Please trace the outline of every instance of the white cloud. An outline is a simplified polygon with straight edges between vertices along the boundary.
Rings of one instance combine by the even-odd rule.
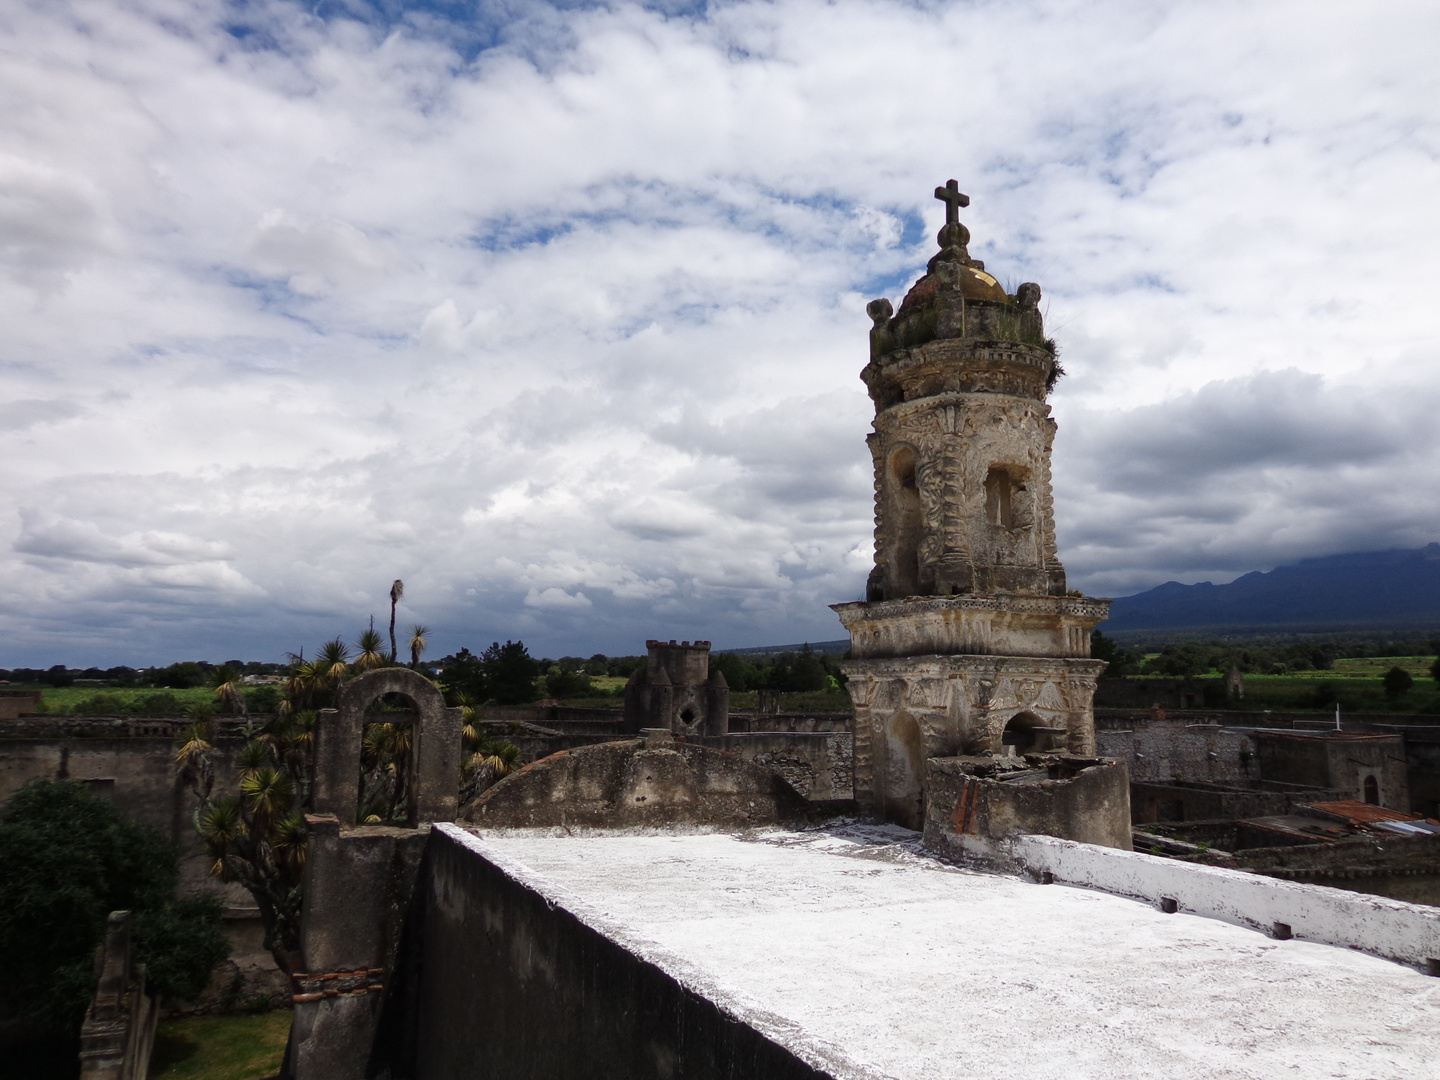
[[[526,606],[543,609],[565,610],[588,609],[594,606],[584,593],[569,594],[558,588],[539,590],[532,588],[527,592],[524,602]]]
[[[942,212],[929,191],[952,175],[971,196],[972,252],[1004,281],[1039,280],[1069,374],[1055,394],[1061,548],[1076,585],[1115,593],[1173,577],[1218,579],[1296,556],[1436,539],[1440,510],[1423,497],[1438,462],[1430,427],[1440,139],[1430,55],[1440,22],[1434,5],[1029,3],[719,2],[696,12],[522,4],[462,26],[453,7],[367,24],[284,0],[240,7],[213,0],[10,4],[0,16],[0,506],[0,570],[17,586],[0,622],[8,648],[0,663],[263,656],[364,625],[398,575],[408,582],[404,612],[434,628],[438,651],[517,636],[548,653],[634,652],[647,637],[709,638],[723,645],[840,637],[827,604],[859,595],[870,543],[865,300],[899,296],[925,265]]]

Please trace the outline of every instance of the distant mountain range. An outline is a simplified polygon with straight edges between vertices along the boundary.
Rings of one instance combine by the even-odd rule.
[[[744,656],[763,656],[786,652],[799,652],[806,643],[798,643],[787,645],[775,645],[733,649],[718,649],[713,651],[731,653]],[[841,655],[850,649],[852,642],[848,638],[830,641],[807,643],[813,652]]]
[[[1121,640],[1152,638],[1176,631],[1189,638],[1203,633],[1218,635],[1408,632],[1420,635],[1440,631],[1440,544],[1433,543],[1418,549],[1355,553],[1307,559],[1266,572],[1252,572],[1224,585],[1166,583],[1148,591],[1114,600],[1109,621],[1099,627],[1105,634]]]
[[[1398,633],[1440,637],[1440,543],[1417,549],[1354,553],[1307,559],[1266,572],[1251,572],[1225,585],[1168,582],[1142,593],[1114,599],[1109,619],[1098,627],[1105,635],[1129,643],[1174,637],[1351,634],[1362,636]],[[754,656],[801,650],[802,643],[716,650]],[[842,654],[851,647],[848,639],[809,643],[812,651]]]

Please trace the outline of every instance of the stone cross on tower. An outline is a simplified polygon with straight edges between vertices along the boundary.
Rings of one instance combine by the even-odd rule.
[[[958,182],[954,179],[949,179],[945,185],[935,189],[934,198],[946,202],[946,225],[958,224],[958,208],[969,207],[970,201],[969,196],[958,191]]]

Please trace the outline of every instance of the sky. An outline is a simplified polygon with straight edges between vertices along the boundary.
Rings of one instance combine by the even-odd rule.
[[[0,666],[268,659],[388,621],[390,582],[405,581],[398,624],[428,626],[431,657],[518,637],[537,655],[635,654],[648,638],[710,639],[718,648],[842,638],[829,604],[860,598],[872,555],[866,301],[900,297],[924,270],[945,212],[932,190],[952,176],[970,196],[971,253],[1006,285],[1035,280],[1067,374],[1054,393],[1057,536],[1072,585],[1094,595],[1123,596],[1169,580],[1221,582],[1308,556],[1421,545],[1440,538],[1440,338],[1433,292],[1440,283],[1440,8],[1432,3],[785,0],[699,4],[155,0],[4,0],[0,19]]]

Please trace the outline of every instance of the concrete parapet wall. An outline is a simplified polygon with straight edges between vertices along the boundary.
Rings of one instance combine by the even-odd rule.
[[[462,829],[443,823],[433,831],[415,916],[401,961],[406,980],[387,999],[380,1027],[390,1035],[379,1043],[369,1074],[423,1080],[492,1076],[516,1080],[675,1080],[732,1080],[743,1077],[789,1080],[872,1077],[868,1070],[826,1066],[841,1054],[780,1019],[737,999],[653,942],[631,932]]]
[[[998,842],[995,851],[1002,860],[1042,880],[1085,887],[1156,904],[1162,908],[1222,919],[1281,937],[1288,936],[1340,946],[1427,969],[1440,968],[1440,909],[1320,886],[1294,883],[1229,869],[1196,865],[1136,852],[1122,851],[1040,835],[1019,835]]]

